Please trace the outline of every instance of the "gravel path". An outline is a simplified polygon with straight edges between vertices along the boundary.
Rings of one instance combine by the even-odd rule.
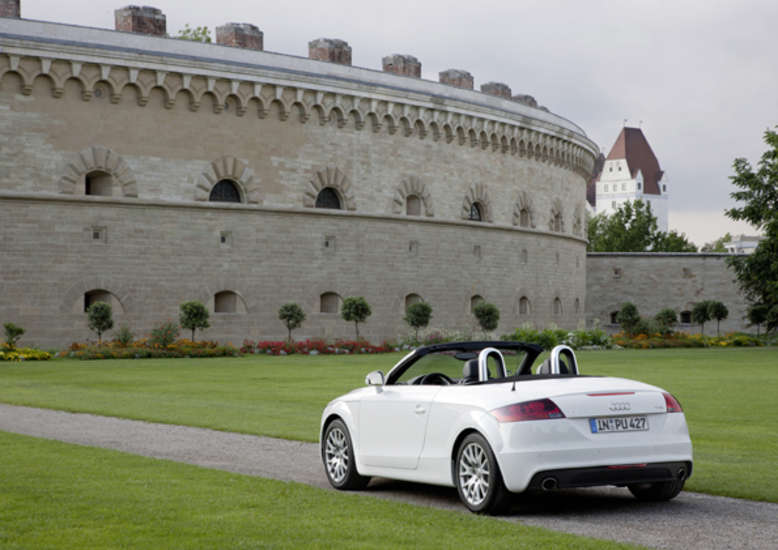
[[[565,491],[519,498],[511,515],[506,520],[576,534],[636,543],[656,548],[755,549],[773,549],[778,547],[778,505],[685,492],[669,503],[650,504],[637,502],[625,489],[610,488]],[[0,430],[84,445],[113,449],[130,453],[182,462],[249,475],[303,483],[324,488],[329,488],[321,465],[317,444],[215,431],[206,429],[153,423],[0,404]],[[375,479],[364,493],[372,496],[447,509],[464,511],[454,489]]]

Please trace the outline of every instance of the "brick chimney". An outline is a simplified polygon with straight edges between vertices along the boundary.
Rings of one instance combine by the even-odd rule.
[[[20,0],[0,0],[0,17],[19,18],[20,16]]]
[[[166,18],[160,9],[147,6],[140,7],[140,6],[129,5],[119,9],[115,10],[115,29],[118,31],[133,32],[158,36],[166,36]]]
[[[254,50],[263,50],[263,32],[257,27],[251,24],[245,23],[227,23],[216,28],[216,41],[218,44]]]
[[[400,75],[409,76],[419,78],[421,77],[421,64],[418,59],[410,55],[393,54],[382,58],[383,70],[385,72],[391,72]]]
[[[444,84],[446,84],[460,88],[473,90],[474,81],[473,77],[469,72],[456,69],[449,69],[439,73],[439,81]]]
[[[510,87],[503,83],[495,82],[488,82],[481,85],[481,92],[492,95],[502,97],[507,99],[511,99],[512,92]]]
[[[352,50],[347,42],[339,39],[319,38],[309,42],[309,58],[317,60],[325,61],[347,65],[351,65],[352,61]]]

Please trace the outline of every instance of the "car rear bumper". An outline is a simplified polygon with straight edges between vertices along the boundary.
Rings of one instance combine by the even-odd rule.
[[[680,461],[678,462],[669,462],[605,466],[581,468],[570,468],[537,472],[530,481],[527,489],[538,490],[549,490],[557,488],[564,488],[587,487],[609,485],[623,486],[632,484],[662,482],[690,478],[692,471],[692,461]]]

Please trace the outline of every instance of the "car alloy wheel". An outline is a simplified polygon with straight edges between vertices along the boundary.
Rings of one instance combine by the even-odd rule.
[[[490,481],[490,473],[489,462],[485,451],[478,443],[470,443],[464,447],[461,455],[459,465],[459,478],[465,500],[473,507],[477,507],[481,505],[488,494]]]
[[[370,477],[362,476],[357,472],[352,442],[348,429],[342,419],[335,419],[329,423],[323,435],[321,448],[321,452],[326,474],[332,486],[338,489],[362,489],[368,484]]]
[[[455,482],[461,499],[467,508],[473,512],[480,513],[498,514],[504,511],[510,504],[510,494],[505,487],[496,459],[486,439],[478,433],[471,433],[464,438],[459,446],[456,456],[453,473],[455,477]]]

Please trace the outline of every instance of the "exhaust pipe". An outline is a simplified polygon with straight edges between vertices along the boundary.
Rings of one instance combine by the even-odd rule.
[[[680,468],[677,473],[678,477],[679,480],[682,481],[686,479],[686,471],[684,468]]]
[[[547,492],[556,489],[558,486],[558,482],[556,478],[552,477],[545,477],[541,482],[541,486],[542,490]]]

